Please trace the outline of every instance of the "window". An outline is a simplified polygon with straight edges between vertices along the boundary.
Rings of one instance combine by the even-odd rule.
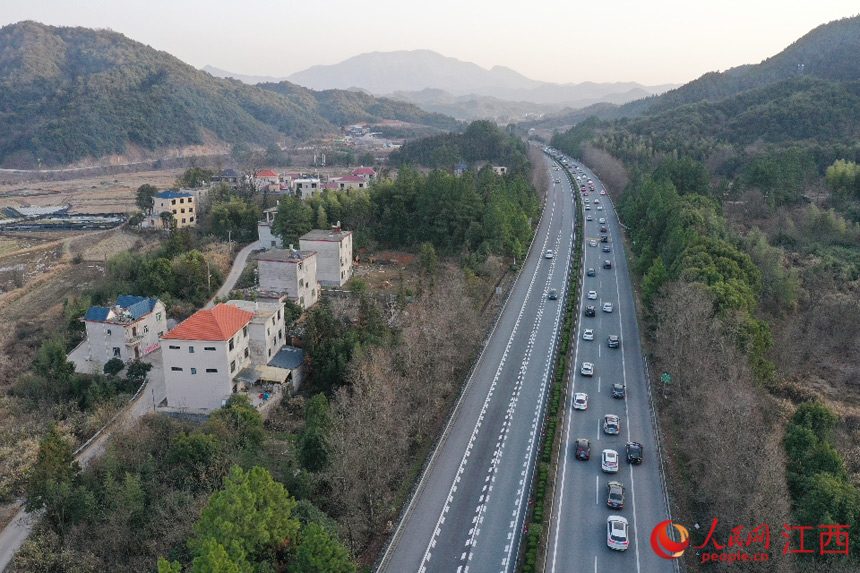
[[[271,348],[269,348],[268,351],[268,356],[271,357]]]
[[[171,200],[171,205],[175,205],[176,204],[176,200],[174,199]]]
[[[196,375],[197,371],[197,369],[195,368],[190,368],[190,369],[192,375]]]
[[[193,207],[189,207],[188,210],[189,213],[193,213]]]
[[[185,199],[184,198],[180,198],[180,202],[182,205],[185,201]]]
[[[233,361],[231,361],[231,373],[236,371],[236,364],[235,360]]]
[[[304,281],[305,280],[301,279],[299,281],[299,288],[303,288],[304,286]]]
[[[244,357],[249,357],[249,348],[246,347],[244,350]]]
[[[184,370],[180,367],[171,367],[171,370],[174,371],[178,371],[180,372]]]
[[[156,321],[159,322],[160,322],[162,318],[162,314],[163,313],[160,312],[156,313]]]
[[[234,350],[234,340],[232,337],[229,342],[229,349],[230,351]]]
[[[144,325],[143,328],[143,333],[145,334],[149,332],[148,325]]]
[[[189,222],[193,222],[192,223],[194,222],[194,217],[190,217]]]
[[[248,327],[246,324],[243,328],[243,336],[246,337],[248,336]]]
[[[185,218],[181,218],[183,219],[181,220],[183,224],[186,223],[186,219]]]
[[[186,214],[186,210],[185,208],[181,208],[180,212],[184,214],[185,212]]]
[[[173,209],[172,212],[175,216],[177,214],[177,210],[175,209]]]
[[[279,309],[277,312],[277,320],[280,320],[281,318],[281,312]],[[273,323],[274,325],[275,321],[273,318]]]
[[[271,241],[271,245],[272,247],[276,247],[276,241],[272,240],[274,241]]]
[[[206,371],[208,373],[217,373],[218,371],[218,369],[214,368],[207,368]]]
[[[278,339],[282,339],[282,331],[279,330],[278,333]]]
[[[189,353],[194,353],[195,351],[194,346],[189,346]]]
[[[169,348],[171,350],[179,350],[180,348],[180,346],[178,346],[170,345]]]
[[[266,332],[267,330],[267,335],[271,334],[270,333],[270,328],[267,327]]]
[[[120,348],[118,347],[113,347],[113,356],[116,357],[120,357]]]
[[[204,347],[204,350],[207,351],[214,351],[217,349],[214,347]]]
[[[163,337],[164,333],[163,331],[159,331],[158,334],[158,336],[159,338]]]

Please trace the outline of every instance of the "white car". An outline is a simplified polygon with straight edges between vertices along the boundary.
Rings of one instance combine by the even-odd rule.
[[[595,204],[600,204],[601,202],[599,198],[595,198],[594,201]]]
[[[594,333],[593,329],[585,329],[583,333],[583,339],[589,341],[594,340]]]
[[[597,245],[597,241],[592,239],[593,240],[589,240],[589,246],[594,247],[598,246]]]
[[[616,515],[608,516],[607,523],[607,546],[611,549],[619,551],[627,551],[629,544],[629,529],[627,519],[621,516]]]
[[[602,308],[603,312],[605,312],[609,313],[613,312],[613,306],[611,302],[607,302],[605,303],[604,303]]]
[[[554,255],[553,251],[549,250],[547,250],[545,254],[545,258],[547,259],[551,259],[555,256]]]
[[[586,221],[593,221],[593,219],[591,215],[587,215],[586,217]]]
[[[593,363],[587,362],[583,362],[581,366],[581,374],[584,376],[593,376],[594,371],[594,367]]]
[[[583,410],[587,409],[588,403],[588,395],[585,393],[574,393],[573,409]]]
[[[603,206],[602,205],[598,205],[597,208],[598,211],[602,211],[603,210]]]
[[[617,415],[607,414],[604,418],[603,426],[603,430],[605,434],[616,435],[620,433],[620,420]]]
[[[594,300],[598,299],[597,298],[597,292],[594,290],[589,290],[587,294],[587,299]]]
[[[619,468],[619,457],[617,451],[610,449],[604,449],[602,452],[602,460],[601,467],[603,472],[610,473],[617,473]]]
[[[600,224],[604,224],[606,223],[606,219],[601,217],[598,221]]]

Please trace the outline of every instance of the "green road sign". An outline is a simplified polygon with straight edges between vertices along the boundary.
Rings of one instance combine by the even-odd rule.
[[[667,373],[663,373],[661,377],[661,381],[665,384],[669,384],[671,380],[671,376]]]

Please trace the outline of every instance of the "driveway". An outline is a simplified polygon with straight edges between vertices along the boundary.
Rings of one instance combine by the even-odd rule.
[[[214,307],[214,302],[215,298],[225,299],[233,289],[241,274],[245,268],[248,258],[252,251],[257,250],[261,248],[259,241],[255,241],[244,247],[237,255],[230,272],[221,287],[216,293],[214,297],[204,307],[204,309],[210,309]]]

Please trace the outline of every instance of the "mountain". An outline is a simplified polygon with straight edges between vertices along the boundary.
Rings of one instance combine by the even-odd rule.
[[[111,31],[47,26],[31,21],[0,27],[0,166],[28,167],[61,164],[126,152],[131,145],[151,152],[214,141],[228,144],[250,142],[264,145],[287,138],[304,139],[338,132],[341,125],[363,121],[374,122],[393,118],[447,130],[459,127],[453,119],[425,112],[410,104],[378,99],[359,92],[336,91],[320,93],[286,83],[266,84],[267,89],[211,76],[186,64],[167,53],[156,50]]]
[[[291,82],[314,89],[325,89],[358,87],[378,95],[394,93],[420,92],[426,89],[442,90],[456,97],[469,96],[486,96],[510,102],[525,102],[544,105],[575,105],[579,102],[592,103],[611,96],[618,100],[618,95],[638,89],[647,95],[662,92],[677,86],[675,84],[649,87],[634,82],[606,83],[557,84],[533,80],[507,67],[496,66],[489,70],[472,63],[445,56],[429,50],[413,51],[375,52],[362,54],[332,65],[318,65],[293,74],[287,78]]]
[[[254,85],[262,83],[278,83],[287,79],[283,77],[263,76],[245,75],[227,71],[210,65],[206,65],[201,70],[217,78],[230,79],[234,79],[250,85]]]

